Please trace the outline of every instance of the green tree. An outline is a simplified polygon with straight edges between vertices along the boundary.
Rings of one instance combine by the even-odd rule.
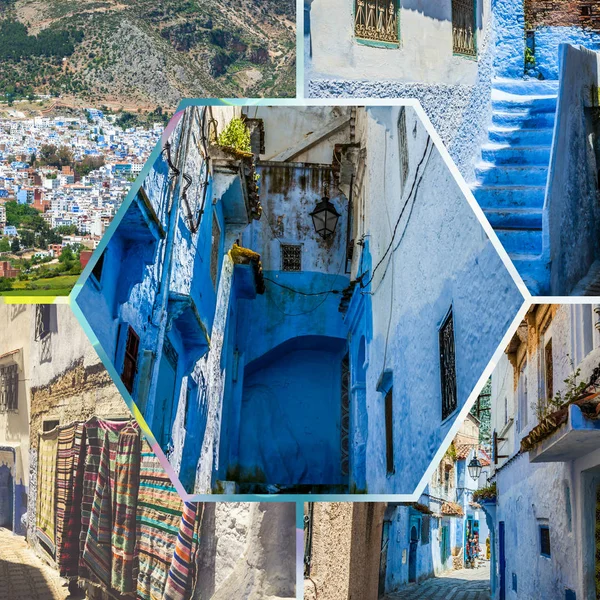
[[[0,252],[9,252],[10,250],[10,243],[8,239],[4,237],[0,239]]]
[[[11,250],[14,254],[15,253],[19,252],[21,247],[20,244],[19,240],[16,236],[12,241],[11,244]]]
[[[59,261],[65,265],[65,266],[75,259],[74,254],[70,246],[65,246],[62,250],[61,254],[59,258]]]

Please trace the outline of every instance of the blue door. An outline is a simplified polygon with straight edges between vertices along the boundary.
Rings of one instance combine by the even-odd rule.
[[[9,466],[4,465],[0,465],[0,527],[12,529],[13,515],[13,480]]]
[[[500,590],[499,600],[505,600],[506,596],[506,585],[505,574],[506,568],[505,545],[505,523],[501,520],[499,523],[499,592]]]
[[[412,526],[411,531],[409,553],[409,582],[412,583],[417,581],[417,560],[418,538],[418,531],[416,526]]]
[[[165,338],[159,369],[153,432],[161,448],[165,450],[171,440],[171,434],[173,426],[175,401],[175,390],[178,356],[173,346],[167,338]]]

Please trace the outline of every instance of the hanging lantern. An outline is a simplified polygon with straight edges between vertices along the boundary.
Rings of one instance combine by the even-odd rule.
[[[482,466],[480,462],[476,456],[468,463],[468,470],[470,475],[473,480],[478,480],[482,470]]]
[[[316,233],[324,239],[328,238],[334,234],[338,219],[341,215],[337,211],[335,207],[330,201],[327,195],[327,190],[325,190],[324,196],[317,204],[314,210],[310,213]]]

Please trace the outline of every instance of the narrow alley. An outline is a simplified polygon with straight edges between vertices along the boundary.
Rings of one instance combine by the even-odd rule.
[[[68,590],[56,572],[40,560],[22,537],[16,536],[9,530],[0,527],[0,600],[65,600],[69,595]]]
[[[397,594],[385,596],[385,600],[490,600],[490,578],[489,562],[485,566],[474,569],[464,569],[453,571],[441,576],[429,579],[419,585],[415,585]]]

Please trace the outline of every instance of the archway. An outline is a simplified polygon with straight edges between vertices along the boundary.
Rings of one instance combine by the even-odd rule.
[[[245,367],[240,422],[238,481],[242,483],[260,483],[281,486],[323,486],[328,489],[347,485],[347,475],[343,474],[341,434],[343,366],[346,344],[344,339],[319,336],[305,336],[288,340]]]

